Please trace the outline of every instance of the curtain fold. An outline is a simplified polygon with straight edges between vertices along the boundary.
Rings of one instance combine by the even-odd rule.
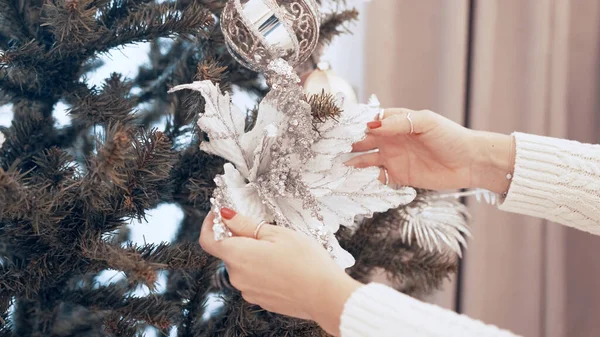
[[[507,133],[518,131],[599,143],[600,117],[600,0],[566,0],[381,0],[368,3],[366,15],[364,91],[377,93],[385,106],[433,110],[472,128]],[[597,336],[600,324],[600,238],[540,220],[501,212],[491,206],[470,203],[474,239],[470,241],[460,276],[460,287],[453,281],[429,300],[448,308],[459,308],[465,314],[530,337]]]

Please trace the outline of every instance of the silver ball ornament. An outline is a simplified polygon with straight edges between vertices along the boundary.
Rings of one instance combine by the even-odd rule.
[[[315,0],[229,0],[224,8],[221,17],[221,28],[224,35],[227,47],[233,57],[242,65],[255,71],[264,71],[269,62],[281,57],[293,67],[300,65],[308,59],[317,46],[319,34],[319,14]]]

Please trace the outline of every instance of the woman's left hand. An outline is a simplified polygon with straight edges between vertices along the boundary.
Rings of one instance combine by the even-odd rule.
[[[262,226],[255,239],[254,234],[257,224],[229,209],[222,209],[221,214],[225,223],[235,236],[218,242],[214,240],[212,227],[214,215],[212,213],[205,218],[200,237],[200,244],[205,251],[223,260],[227,267],[231,284],[241,292],[244,299],[269,311],[300,318],[314,320],[330,334],[339,335],[340,318],[345,304],[350,296],[361,284],[351,278],[336,264],[323,247],[307,236],[285,228],[269,225]]]

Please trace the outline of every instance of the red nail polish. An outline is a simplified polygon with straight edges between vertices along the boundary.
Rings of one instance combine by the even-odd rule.
[[[376,129],[382,126],[382,122],[380,121],[372,121],[367,123],[367,127],[370,129]]]
[[[225,219],[227,220],[231,220],[232,218],[236,216],[237,213],[233,210],[228,208],[222,208],[220,211],[221,216]]]

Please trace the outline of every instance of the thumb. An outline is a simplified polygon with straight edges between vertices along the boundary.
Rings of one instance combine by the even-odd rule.
[[[427,110],[417,111],[401,108],[394,109],[386,109],[383,118],[380,120],[367,123],[368,129],[368,133],[377,136],[394,136],[414,134],[420,134],[426,132],[434,121],[432,117],[433,113]]]

